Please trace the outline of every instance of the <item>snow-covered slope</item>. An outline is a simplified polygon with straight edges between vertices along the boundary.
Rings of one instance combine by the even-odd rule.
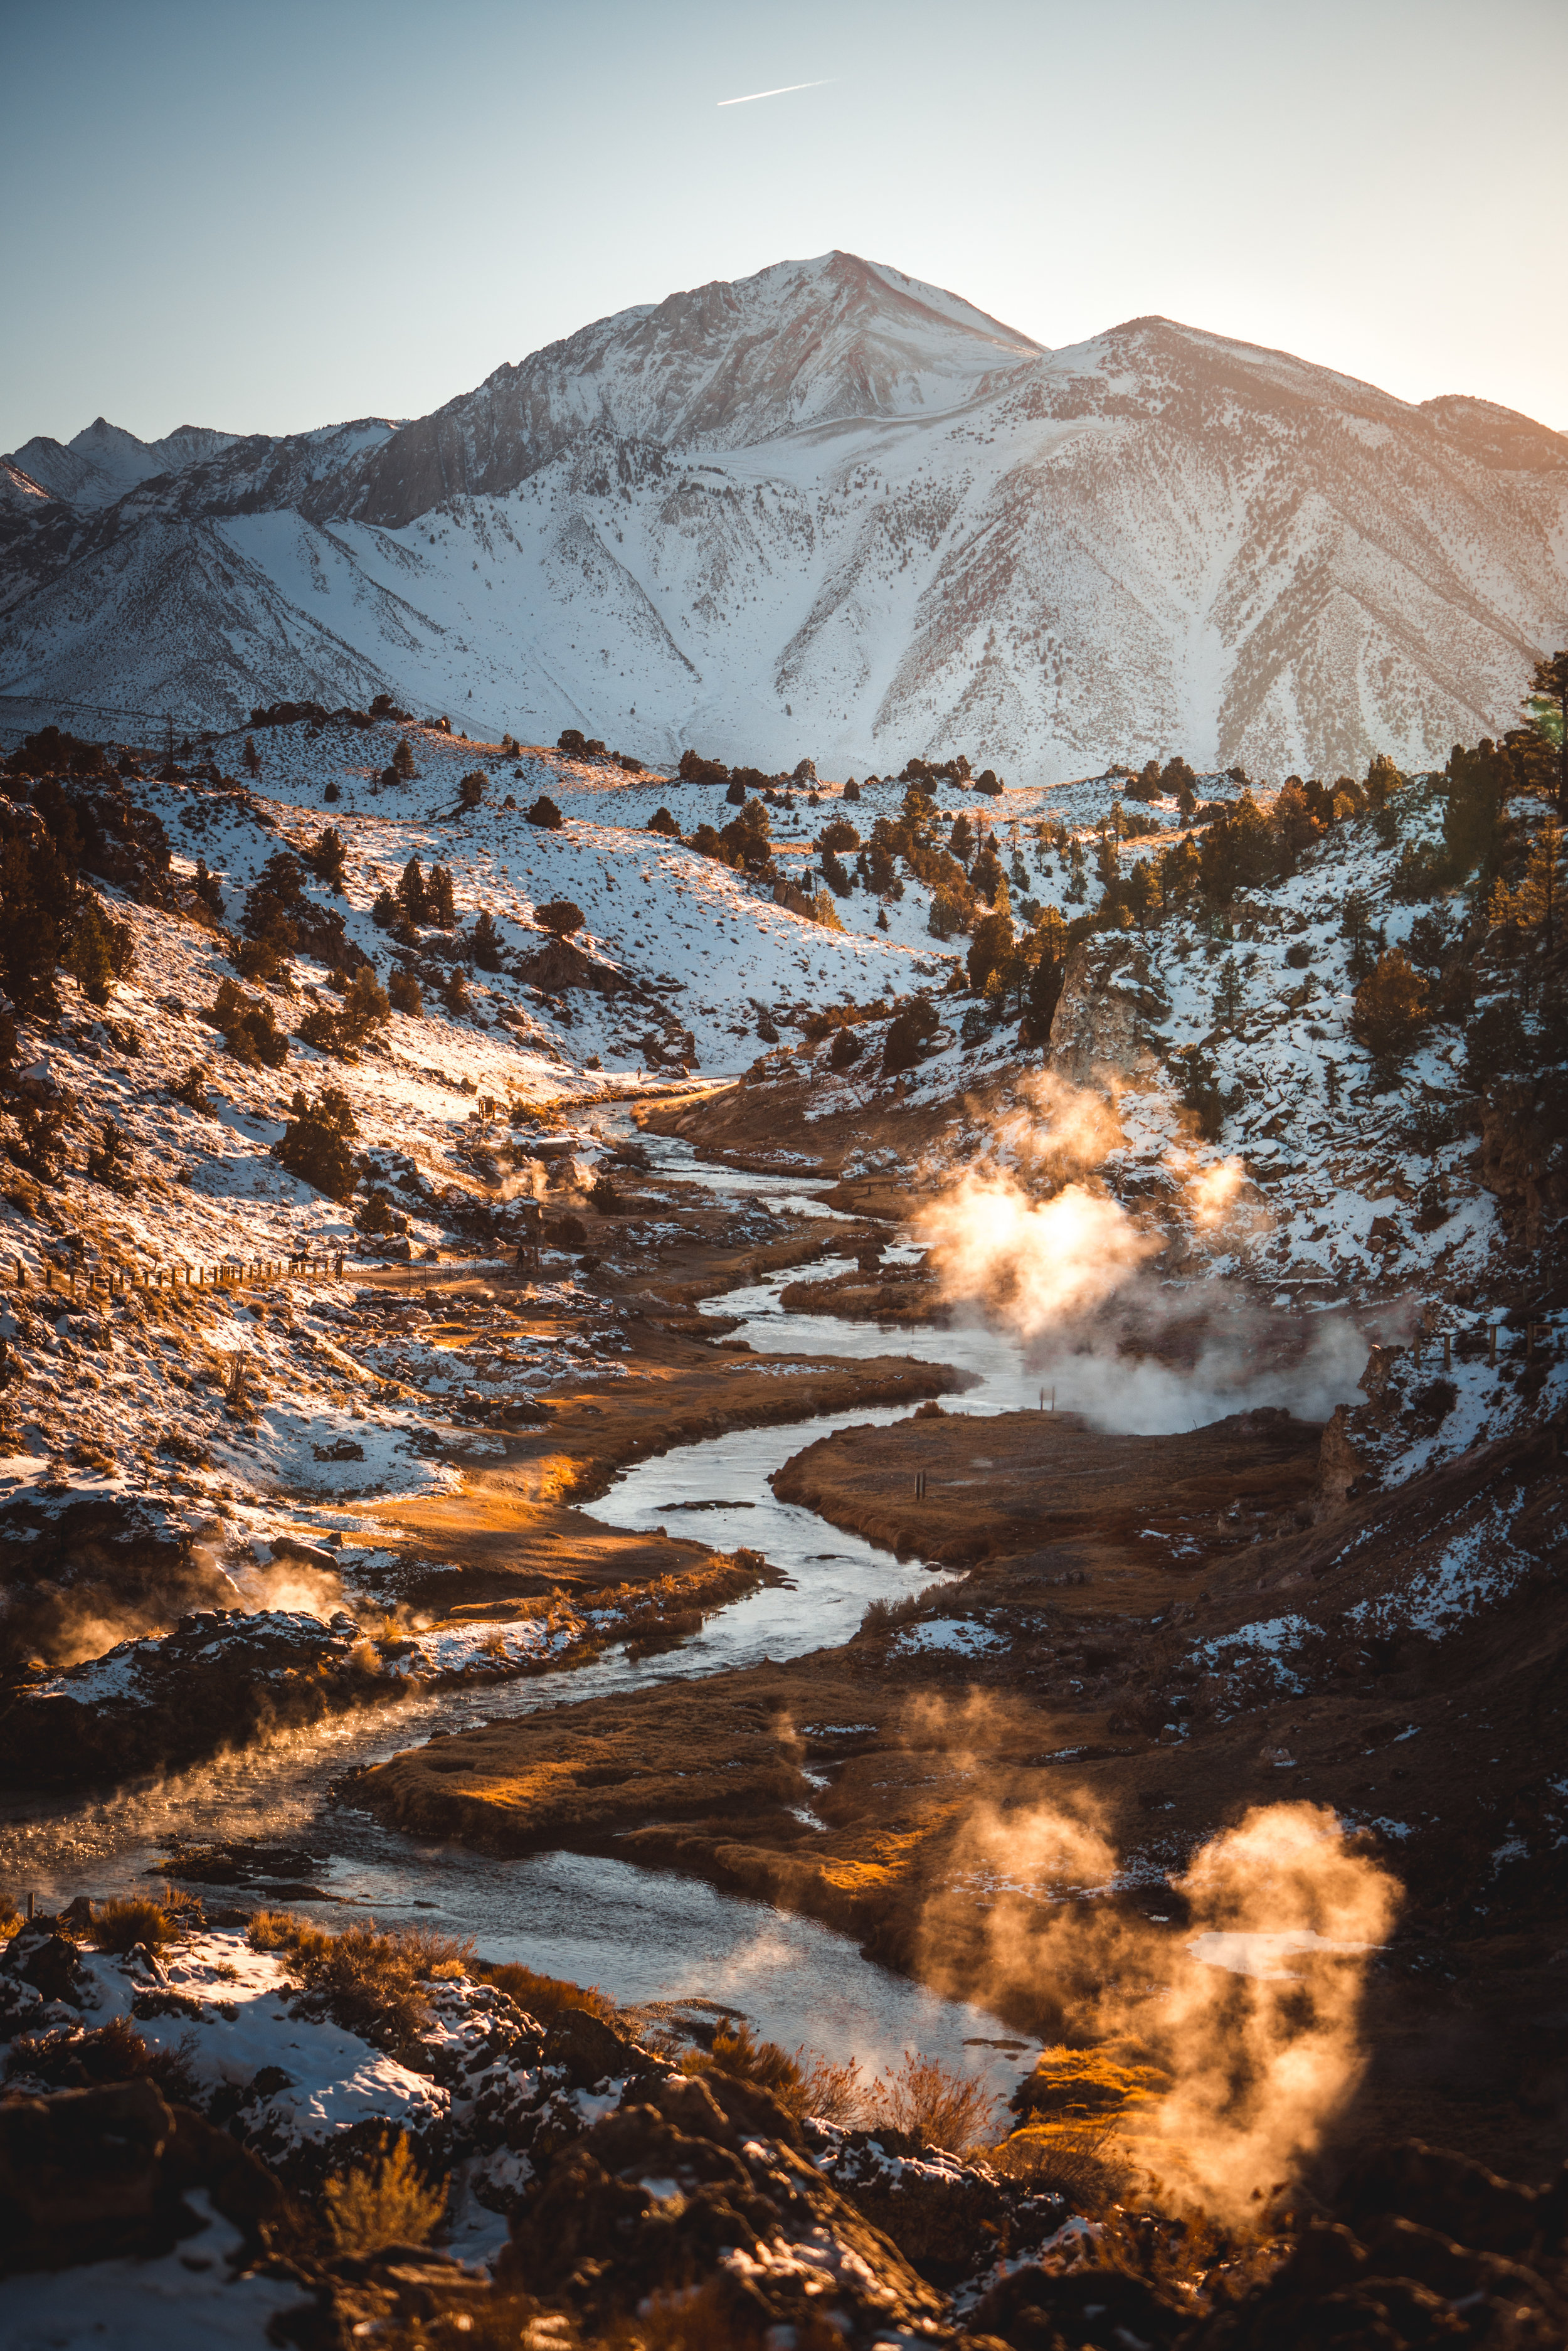
[[[423,421],[235,444],[139,487],[100,515],[18,496],[0,583],[0,691],[157,709],[226,723],[279,693],[360,702],[374,690],[537,740],[572,724],[662,761],[689,742],[728,759],[859,773],[959,750],[1031,784],[1180,749],[1199,765],[1335,775],[1383,747],[1411,768],[1512,722],[1531,655],[1559,640],[1568,596],[1568,441],[1523,417],[1457,395],[1416,407],[1325,369],[1153,318],[1050,353],[947,294],[840,253],[619,314],[533,356]],[[15,462],[47,489],[57,486],[32,444]]]
[[[214,456],[233,444],[237,436],[210,428],[184,425],[155,442],[146,443],[100,416],[66,444],[43,435],[31,439],[11,460],[57,496],[86,508],[110,505],[141,481],[177,472]]]

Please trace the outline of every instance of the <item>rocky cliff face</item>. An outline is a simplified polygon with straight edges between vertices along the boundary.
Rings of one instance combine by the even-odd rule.
[[[1049,1065],[1052,1072],[1081,1087],[1116,1079],[1154,1078],[1159,1067],[1149,1042],[1150,1024],[1169,1014],[1169,1003],[1143,948],[1129,939],[1113,935],[1083,941],[1071,951],[1051,1026]]]

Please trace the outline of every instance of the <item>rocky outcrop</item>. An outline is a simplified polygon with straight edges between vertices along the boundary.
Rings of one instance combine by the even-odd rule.
[[[592,2327],[629,2315],[652,2296],[685,2294],[697,2285],[709,2304],[714,2339],[749,2344],[785,2328],[831,2329],[846,2344],[869,2346],[902,2330],[934,2333],[945,2316],[945,2298],[815,2169],[798,2125],[766,2090],[716,2074],[698,2078],[671,2077],[627,2100],[580,2138],[518,2211],[498,2278],[566,2302]]]
[[[1109,1079],[1151,1079],[1159,1068],[1149,1040],[1150,1025],[1168,1016],[1170,1008],[1142,947],[1130,938],[1113,935],[1082,941],[1071,953],[1051,1025],[1048,1065],[1054,1073],[1081,1087]]]
[[[1568,1210],[1568,1165],[1561,1155],[1562,1135],[1538,1101],[1536,1088],[1525,1083],[1499,1083],[1483,1098],[1477,1169],[1480,1183],[1498,1201],[1500,1214],[1511,1239],[1530,1252],[1539,1250],[1551,1226]]]
[[[1568,2270],[1563,2236],[1568,2215],[1568,2167],[1551,2186],[1535,2190],[1499,2178],[1462,2155],[1410,2141],[1374,2150],[1346,2179],[1332,2216],[1308,2220],[1272,2274],[1232,2304],[1218,2305],[1181,2339],[1185,2351],[1310,2351],[1325,2343],[1404,2351],[1435,2343],[1516,2345],[1520,2351],[1546,2351],[1568,2339]]]
[[[809,2121],[805,2129],[821,2174],[930,2282],[951,2284],[987,2267],[1004,2228],[1011,2240],[1034,2241],[1051,2234],[1066,2216],[1066,2206],[1058,2195],[1030,2197],[980,2163],[967,2163],[895,2128],[844,2130]]]
[[[363,1643],[354,1620],[341,1612],[327,1623],[303,1612],[220,1610],[192,1614],[167,1637],[123,1642],[106,1655],[14,1690],[0,1716],[0,1770],[13,1785],[68,1786],[180,1765],[256,1737],[266,1728],[310,1724],[340,1708],[395,1695],[400,1685],[383,1675],[381,1656]]]
[[[618,969],[590,956],[571,940],[553,936],[537,949],[517,958],[516,968],[517,977],[549,994],[559,994],[570,989],[590,989],[610,998],[631,987],[636,993],[635,984]]]
[[[92,1628],[113,1627],[123,1638],[168,1631],[183,1616],[196,1610],[230,1607],[240,1597],[235,1583],[205,1548],[173,1531],[155,1509],[110,1497],[71,1500],[53,1509],[30,1499],[16,1502],[0,1514],[0,1646],[17,1662],[35,1656],[48,1665],[67,1665],[90,1643]]]
[[[282,2187],[260,2161],[191,2108],[168,2103],[146,2077],[38,2097],[11,2096],[0,2102],[0,2273],[61,2268],[131,2254],[144,2259],[165,2252],[205,2225],[184,2199],[199,2189],[216,2211],[240,2230],[251,2256],[261,2252],[287,2211]]]

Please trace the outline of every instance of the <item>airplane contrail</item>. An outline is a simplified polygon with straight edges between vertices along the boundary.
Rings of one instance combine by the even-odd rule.
[[[839,78],[834,77],[794,85],[789,85],[758,93],[752,93],[716,103],[719,108],[746,103],[812,88],[828,86]]]

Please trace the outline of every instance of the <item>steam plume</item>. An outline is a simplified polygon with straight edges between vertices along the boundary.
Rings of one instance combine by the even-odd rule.
[[[1132,1214],[1106,1187],[1102,1170],[1126,1142],[1120,1112],[1128,1091],[1113,1079],[1107,1092],[1075,1086],[1049,1071],[1022,1081],[1019,1104],[993,1122],[983,1163],[965,1169],[917,1211],[914,1221],[948,1302],[1010,1330],[1028,1345],[1034,1368],[1060,1386],[1061,1403],[1103,1426],[1142,1433],[1185,1428],[1247,1405],[1277,1405],[1319,1419],[1353,1394],[1365,1358],[1364,1340],[1344,1318],[1276,1315],[1212,1266],[1213,1251],[1235,1252],[1268,1228],[1269,1212],[1249,1190],[1240,1157],[1207,1158],[1184,1133],[1166,1151],[1160,1169],[1161,1208]],[[1154,1261],[1169,1251],[1179,1280],[1157,1280]]]
[[[924,1965],[949,1993],[1054,2015],[1057,2030],[1111,2043],[1163,2070],[1171,2086],[1130,2118],[1123,2151],[1175,2193],[1235,2219],[1253,2197],[1293,2178],[1319,2147],[1356,2085],[1365,2063],[1358,2022],[1367,1950],[1385,1939],[1398,1906],[1396,1883],[1348,1843],[1332,1810],[1306,1802],[1260,1807],[1207,1842],[1169,1886],[1187,1908],[1187,1924],[1164,1926],[1083,1894],[1109,1895],[1127,1880],[1104,1826],[1086,1797],[1019,1813],[981,1805],[960,1834],[965,1871],[928,1903],[922,1923]]]

